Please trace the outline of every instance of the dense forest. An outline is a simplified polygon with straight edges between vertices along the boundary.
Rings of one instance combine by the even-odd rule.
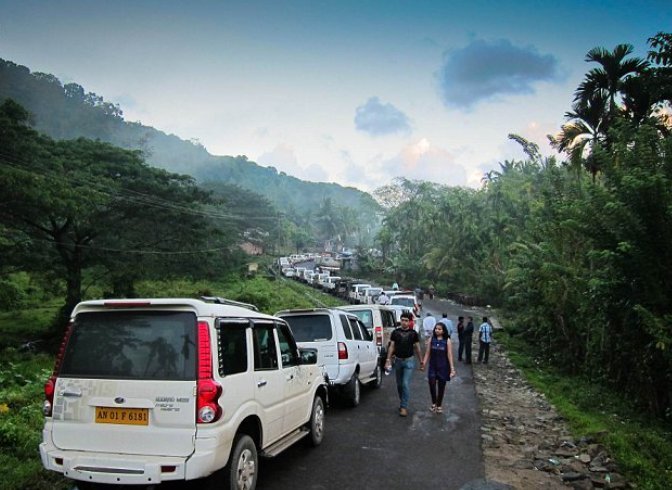
[[[510,330],[533,344],[541,360],[613,387],[642,402],[642,409],[662,417],[672,416],[672,159],[670,105],[672,101],[672,34],[660,33],[649,40],[650,50],[647,59],[634,58],[630,45],[618,45],[612,50],[596,47],[585,56],[590,67],[576,94],[560,133],[550,139],[563,160],[541,157],[537,146],[516,135],[509,136],[522,145],[527,157],[521,161],[506,161],[484,177],[482,189],[449,188],[430,183],[400,180],[375,192],[388,209],[378,240],[384,255],[384,266],[406,284],[433,283],[441,292],[467,292],[511,313]]]
[[[173,172],[190,175],[200,183],[229,183],[262,195],[279,210],[295,222],[314,221],[318,209],[327,198],[336,206],[350,210],[345,213],[354,216],[354,223],[347,225],[351,228],[371,222],[379,208],[371,196],[359,190],[330,183],[316,183],[303,181],[270,167],[263,167],[243,156],[216,156],[209,154],[203,146],[139,123],[126,121],[121,106],[105,101],[102,96],[89,92],[77,83],[62,84],[54,75],[37,72],[31,72],[29,68],[0,58],[0,100],[11,99],[23,106],[29,113],[33,128],[57,140],[70,140],[82,137],[93,140],[99,140],[128,150],[140,150],[145,161],[149,164]]]

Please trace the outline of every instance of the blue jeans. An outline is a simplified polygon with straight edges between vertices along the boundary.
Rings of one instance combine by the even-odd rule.
[[[412,356],[405,359],[396,358],[394,366],[398,393],[400,400],[400,408],[408,408],[408,404],[410,395],[410,381],[416,364],[415,361],[415,357]]]

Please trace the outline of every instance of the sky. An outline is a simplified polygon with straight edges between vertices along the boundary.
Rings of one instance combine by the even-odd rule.
[[[479,187],[484,174],[506,160],[525,158],[520,145],[507,138],[512,132],[538,144],[544,156],[558,155],[548,144],[547,134],[557,134],[571,105],[574,91],[593,65],[585,61],[586,52],[597,46],[612,49],[619,43],[633,44],[635,55],[646,56],[648,38],[661,31],[672,32],[672,4],[671,0],[641,1],[511,1],[287,0],[189,1],[157,0],[0,0],[0,58],[57,76],[64,83],[74,82],[120,106],[127,121],[135,121],[201,144],[214,155],[245,155],[251,160],[305,180],[336,183],[370,192],[400,176],[454,186]]]

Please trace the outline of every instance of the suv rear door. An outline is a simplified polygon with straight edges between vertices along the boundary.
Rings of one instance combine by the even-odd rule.
[[[67,342],[55,389],[52,422],[52,438],[55,445],[60,449],[186,457],[193,452],[196,429],[196,373],[197,313],[183,309],[111,311],[107,310],[82,312],[77,315]]]

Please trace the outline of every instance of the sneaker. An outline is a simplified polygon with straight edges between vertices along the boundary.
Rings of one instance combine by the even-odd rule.
[[[400,416],[405,417],[408,415],[408,410],[405,408],[400,408],[399,413]]]
[[[436,406],[435,404],[432,404],[430,408],[431,413],[432,412],[435,412],[437,407]]]
[[[436,413],[440,414],[443,413],[442,407],[441,406],[437,406],[439,407],[436,407]]]

